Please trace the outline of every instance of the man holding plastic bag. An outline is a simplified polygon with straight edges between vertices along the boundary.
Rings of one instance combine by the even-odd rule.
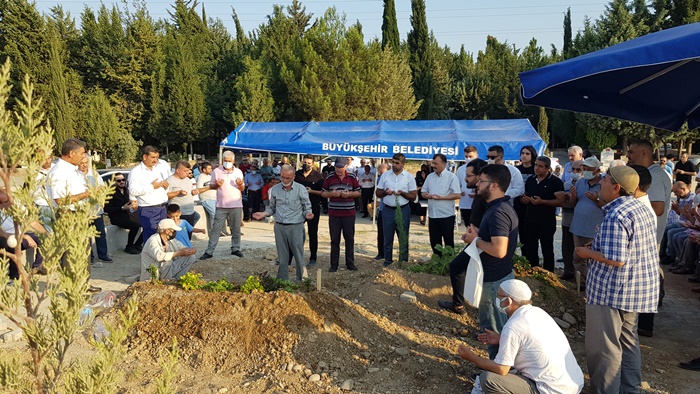
[[[516,212],[508,202],[510,198],[504,194],[510,184],[511,173],[505,165],[492,164],[484,167],[479,173],[477,181],[477,195],[483,197],[487,202],[487,207],[479,227],[470,224],[463,239],[466,243],[471,244],[480,250],[480,254],[474,253],[470,264],[481,264],[483,271],[483,280],[480,297],[473,297],[479,292],[470,290],[479,286],[478,279],[473,282],[469,281],[469,269],[465,285],[465,297],[473,299],[474,305],[478,305],[479,313],[479,322],[481,330],[491,330],[499,334],[507,319],[505,315],[499,312],[495,301],[500,284],[505,281],[514,278],[512,260],[517,244],[517,233],[518,221]],[[498,344],[487,344],[490,359],[494,359],[498,351]],[[472,294],[471,298],[468,293]]]

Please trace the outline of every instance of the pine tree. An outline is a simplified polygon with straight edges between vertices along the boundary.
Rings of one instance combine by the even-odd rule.
[[[234,87],[236,94],[235,110],[232,114],[232,118],[234,126],[238,125],[243,121],[267,122],[274,121],[274,102],[270,90],[267,86],[267,80],[262,72],[262,67],[259,61],[251,59],[249,56],[244,59],[244,63],[246,70],[241,77],[236,80]]]
[[[313,14],[306,14],[306,7],[301,5],[301,3],[297,0],[293,0],[292,4],[286,8],[288,15],[295,25],[297,34],[301,37],[306,31]]]
[[[53,20],[49,19],[47,25],[47,43],[49,55],[47,67],[49,75],[46,98],[47,117],[54,128],[54,135],[56,146],[75,135],[76,115],[77,110],[73,100],[73,96],[79,96],[80,90],[80,84],[74,72],[67,67],[67,50],[64,42],[61,38],[57,25]]]
[[[235,37],[236,41],[240,44],[245,44],[249,41],[244,31],[235,9],[232,6],[232,17],[234,21],[236,35]]]
[[[396,13],[395,2],[394,0],[384,0],[382,31],[382,43],[381,41],[382,48],[386,48],[388,46],[392,51],[400,51],[400,38]]]
[[[549,120],[546,111],[544,107],[539,107],[539,117],[538,122],[537,131],[539,135],[545,143],[545,144],[549,145],[550,137],[548,126]]]

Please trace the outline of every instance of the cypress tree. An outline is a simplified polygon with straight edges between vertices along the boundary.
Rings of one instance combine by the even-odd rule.
[[[572,37],[571,14],[571,10],[569,6],[565,15],[563,24],[564,29],[563,44],[562,54],[565,60],[571,57],[570,54],[572,46]]]
[[[383,49],[388,46],[391,50],[398,51],[400,48],[400,39],[394,0],[384,0],[384,5],[382,29],[382,40],[381,44]]]

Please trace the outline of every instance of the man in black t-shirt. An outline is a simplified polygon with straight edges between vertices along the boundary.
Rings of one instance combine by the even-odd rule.
[[[532,266],[539,266],[538,246],[541,245],[543,257],[543,267],[550,271],[554,272],[554,250],[553,245],[556,228],[556,208],[564,205],[566,197],[562,180],[550,173],[551,158],[544,156],[539,156],[534,163],[535,176],[528,178],[525,184],[525,193],[521,198],[522,203],[526,206],[525,223],[525,231],[520,232],[525,235],[522,240],[523,246],[523,254]]]
[[[517,244],[517,230],[518,222],[517,215],[512,207],[508,202],[510,198],[504,194],[510,185],[511,177],[510,171],[505,165],[495,164],[484,166],[479,173],[477,181],[477,195],[483,197],[488,203],[479,228],[471,223],[462,239],[467,243],[476,242],[476,246],[482,251],[480,257],[484,272],[481,297],[478,307],[479,313],[479,323],[481,330],[487,329],[500,333],[507,319],[505,313],[501,312],[496,304],[496,300],[500,284],[509,279],[514,279],[514,274],[512,268],[512,260]],[[493,360],[498,352],[498,345],[487,345],[489,358]]]
[[[677,181],[681,181],[687,184],[687,185],[691,185],[693,178],[697,173],[694,164],[688,160],[688,156],[687,152],[680,155],[680,161],[675,164],[674,170],[674,174]]]
[[[306,220],[309,238],[310,257],[308,265],[309,267],[316,265],[318,245],[318,226],[322,201],[321,192],[324,182],[324,178],[321,173],[313,168],[314,160],[312,155],[305,155],[302,161],[302,169],[297,171],[295,175],[295,182],[299,183],[306,187],[308,192],[314,217],[310,220]]]

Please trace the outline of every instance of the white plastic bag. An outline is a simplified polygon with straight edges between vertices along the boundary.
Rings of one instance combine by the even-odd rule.
[[[484,393],[481,388],[480,380],[480,376],[477,376],[475,379],[474,385],[472,390],[471,393],[472,394],[484,394]]]
[[[466,301],[473,306],[478,308],[481,296],[483,284],[483,269],[480,257],[481,250],[476,245],[478,238],[477,238],[466,248],[465,252],[469,255],[471,260],[469,263],[466,274],[463,294]]]

